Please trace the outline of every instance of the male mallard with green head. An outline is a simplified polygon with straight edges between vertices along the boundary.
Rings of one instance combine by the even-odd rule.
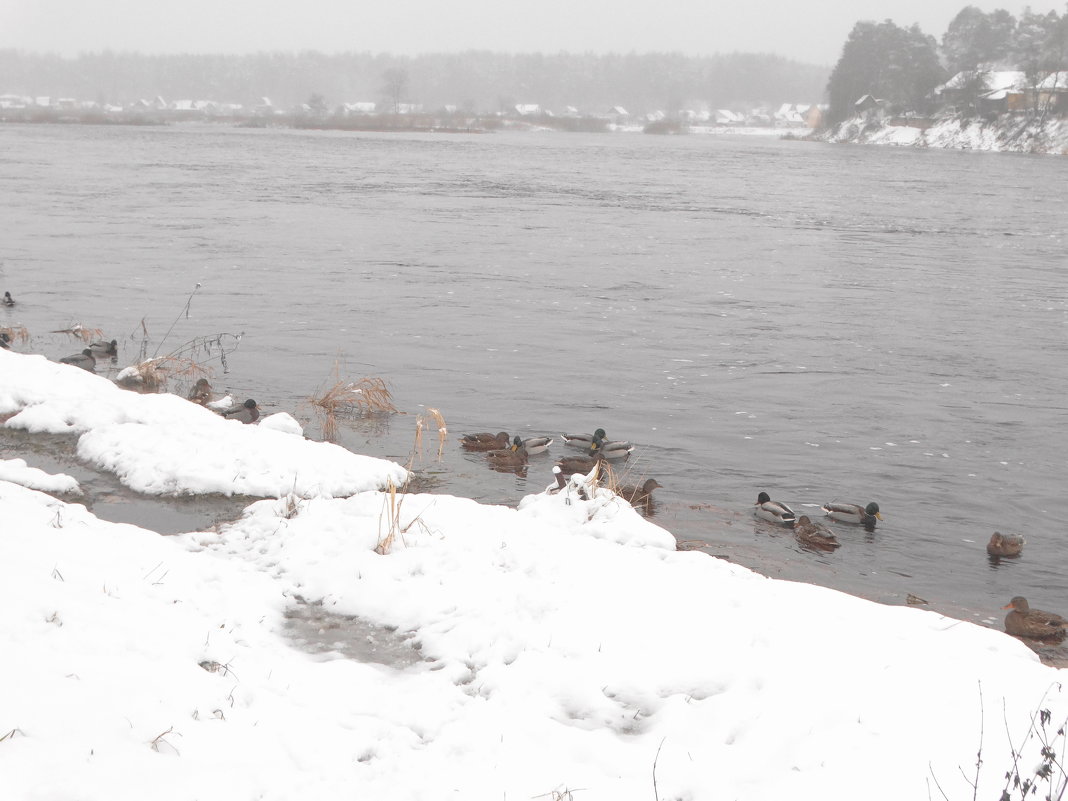
[[[588,434],[561,434],[564,444],[573,447],[584,449],[588,449],[594,440],[599,439],[603,441],[606,436],[604,428],[598,428],[592,435]]]
[[[796,516],[792,509],[783,503],[772,501],[769,495],[762,491],[758,496],[754,509],[756,516],[771,522],[789,526],[793,526],[796,520]]]
[[[522,439],[522,444],[529,455],[534,455],[546,452],[554,440],[551,437],[543,436],[541,437],[530,437]]]
[[[872,502],[863,507],[857,504],[834,502],[824,503],[821,508],[832,520],[839,522],[857,524],[874,527],[876,520],[883,520],[877,503]]]
[[[1002,609],[1011,609],[1005,619],[1006,632],[1015,636],[1058,642],[1065,639],[1068,622],[1060,615],[1030,608],[1026,598],[1017,595]]]

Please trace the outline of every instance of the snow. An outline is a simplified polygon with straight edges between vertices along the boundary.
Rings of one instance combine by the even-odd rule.
[[[564,490],[527,496],[516,509],[433,494],[392,495],[377,490],[398,469],[378,460],[339,455],[294,433],[228,421],[181,399],[112,391],[104,379],[28,356],[0,354],[0,411],[9,427],[76,433],[81,457],[113,471],[131,486],[180,493],[273,489],[229,526],[171,537],[98,519],[82,506],[0,479],[0,635],[7,647],[0,668],[0,766],[5,798],[45,800],[374,798],[747,799],[895,799],[936,797],[969,798],[982,736],[979,798],[998,797],[1012,763],[1010,735],[1025,770],[1039,763],[1039,742],[1024,738],[1038,709],[1052,710],[1051,734],[1068,716],[1060,671],[1042,665],[1027,647],[1003,633],[921,610],[880,605],[812,585],[774,580],[700,553],[675,551],[674,537],[583,475],[572,476]],[[284,614],[300,598],[375,626],[391,628],[411,659],[391,665],[306,653],[287,636]],[[273,492],[288,479],[304,493]]]
[[[844,122],[824,136],[831,143],[847,143],[912,146],[981,151],[1043,153],[1058,155],[1068,154],[1068,121],[1060,119],[1048,119],[1042,122],[1005,114],[994,122],[956,117],[945,117],[934,120],[926,129],[901,125],[893,125],[885,118],[858,117]]]
[[[74,478],[65,474],[49,474],[36,468],[28,467],[24,459],[13,459],[11,460],[0,460],[0,481],[6,481],[33,489],[54,493],[80,493],[80,487]]]

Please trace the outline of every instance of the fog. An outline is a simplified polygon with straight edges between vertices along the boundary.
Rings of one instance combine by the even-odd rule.
[[[892,19],[901,26],[915,23],[937,38],[965,4],[964,0],[852,0],[812,0],[799,3],[765,0],[729,3],[715,0],[547,0],[511,2],[483,0],[453,0],[449,3],[406,0],[355,3],[350,0],[307,0],[301,3],[269,4],[256,0],[53,0],[0,0],[0,47],[72,56],[106,49],[150,53],[250,53],[260,51],[382,52],[411,54],[479,49],[503,52],[675,52],[695,56],[737,52],[773,53],[812,64],[833,65],[855,21]],[[984,12],[1003,7],[1017,16],[1027,3],[976,3]]]

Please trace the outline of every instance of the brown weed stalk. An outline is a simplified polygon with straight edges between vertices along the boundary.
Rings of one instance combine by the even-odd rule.
[[[24,326],[16,324],[11,326],[0,326],[0,333],[6,334],[10,341],[24,343],[29,341],[30,337],[28,330]]]
[[[50,332],[64,334],[80,339],[87,344],[95,341],[104,339],[104,334],[103,329],[83,327],[79,322],[67,328]]]

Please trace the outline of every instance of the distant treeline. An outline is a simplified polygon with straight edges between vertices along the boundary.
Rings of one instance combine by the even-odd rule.
[[[572,106],[584,113],[621,105],[633,113],[661,110],[668,112],[706,102],[711,108],[750,107],[756,103],[817,103],[824,98],[829,69],[768,54],[733,53],[708,57],[690,57],[677,54],[509,54],[481,51],[406,57],[384,54],[265,53],[249,55],[149,55],[105,51],[72,58],[0,49],[0,94],[74,98],[121,105],[144,99],[203,99],[251,105],[268,96],[276,107],[288,108],[318,96],[331,106],[356,102],[404,101],[430,109],[451,105],[473,112],[490,112],[522,104],[537,104],[551,110]],[[385,75],[404,73],[404,97],[392,97]]]

